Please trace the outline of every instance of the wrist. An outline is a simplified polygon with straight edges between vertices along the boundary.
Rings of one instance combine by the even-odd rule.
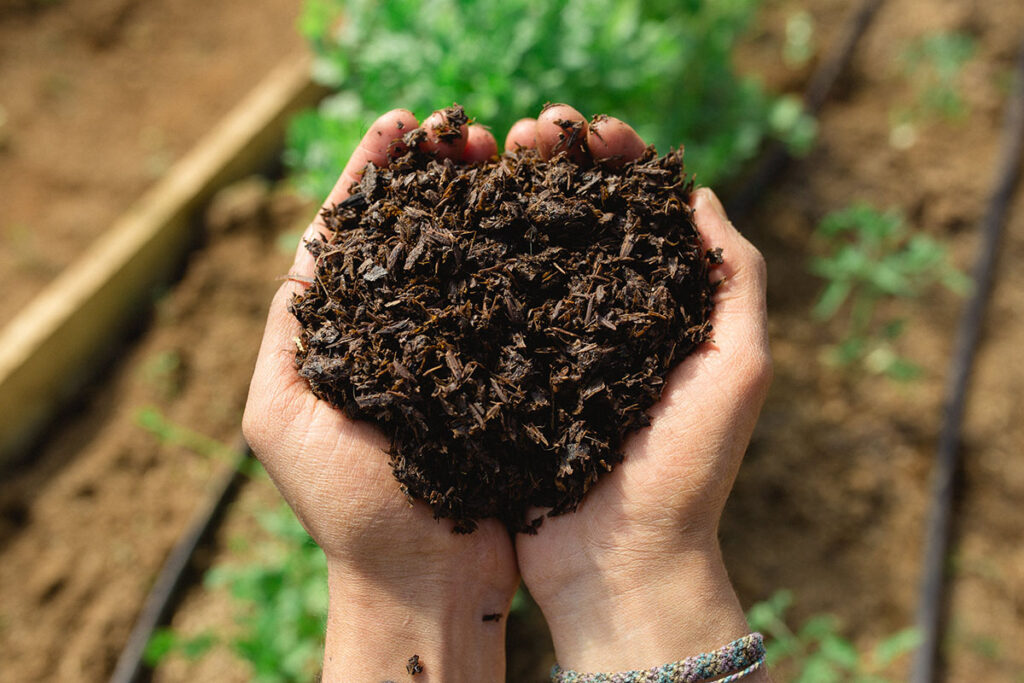
[[[382,581],[348,571],[339,563],[329,563],[330,602],[325,648],[323,680],[327,683],[338,681],[408,680],[408,661],[416,654],[422,669],[415,680],[425,683],[441,681],[500,681],[504,679],[505,661],[505,618],[512,595],[506,588],[467,581],[456,572],[399,581]],[[484,620],[489,614],[502,614],[501,618]]]
[[[559,665],[564,669],[586,672],[617,672],[651,668],[717,649],[751,632],[733,590],[716,544],[706,549],[681,553],[674,557],[657,557],[649,561],[621,563],[613,570],[593,572],[547,598],[534,596],[548,621]],[[745,680],[768,681],[767,674],[758,672]]]

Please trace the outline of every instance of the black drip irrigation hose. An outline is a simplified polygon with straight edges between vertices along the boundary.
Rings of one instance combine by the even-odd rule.
[[[229,494],[238,482],[240,468],[250,452],[242,439],[237,465],[224,474],[211,491],[206,505],[170,553],[143,607],[110,679],[110,683],[134,683],[142,670],[145,649],[155,630],[169,615],[175,598],[180,592],[185,572],[197,547],[212,531],[231,498]],[[838,47],[815,71],[810,79],[804,95],[805,112],[816,115],[851,60],[857,44],[884,0],[865,0],[849,20]],[[771,147],[740,195],[730,204],[729,213],[737,218],[743,215],[777,176],[789,159],[788,149],[780,143]]]
[[[997,168],[996,184],[980,227],[982,242],[973,273],[973,292],[961,316],[944,400],[944,418],[939,437],[931,487],[931,510],[927,525],[922,578],[920,586],[916,624],[922,641],[915,654],[911,676],[912,683],[931,683],[935,681],[942,630],[946,557],[948,551],[962,423],[965,411],[968,386],[974,358],[980,339],[985,311],[992,287],[999,246],[1010,205],[1020,175],[1024,144],[1024,42],[1021,43],[1013,91],[1009,99],[1005,116],[1001,147],[1003,153]]]
[[[817,116],[839,79],[850,63],[860,40],[867,31],[884,0],[864,0],[846,22],[842,36],[832,53],[820,63],[812,75],[804,92],[803,103],[805,113]],[[741,191],[727,203],[727,211],[731,219],[738,224],[747,214],[767,187],[781,175],[791,158],[788,146],[782,142],[774,142],[767,150]]]
[[[145,602],[111,676],[110,683],[134,683],[142,671],[145,650],[154,632],[170,615],[176,598],[180,593],[187,568],[198,546],[212,533],[226,508],[240,479],[242,466],[252,453],[240,435],[236,449],[238,454],[234,462],[216,481],[202,509],[197,513],[189,527],[170,552]]]

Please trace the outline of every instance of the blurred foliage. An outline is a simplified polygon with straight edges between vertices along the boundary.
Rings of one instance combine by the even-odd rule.
[[[230,461],[236,460],[239,454],[237,450],[215,439],[172,421],[168,418],[157,408],[150,406],[139,408],[135,415],[136,424],[157,438],[163,444],[181,447],[203,456]]]
[[[173,348],[154,353],[146,359],[138,372],[141,380],[162,400],[171,400],[180,394],[184,379],[184,363],[181,353]]]
[[[917,97],[916,103],[919,113],[953,119],[961,118],[967,114],[968,108],[960,92],[960,78],[964,67],[973,57],[976,51],[976,40],[965,33],[951,32],[925,35],[912,42],[906,49],[902,56],[906,77],[913,82]]]
[[[586,114],[609,113],[627,121],[663,153],[671,146],[686,145],[688,162],[702,183],[711,184],[736,172],[769,135],[806,147],[814,132],[814,121],[803,114],[797,100],[771,97],[753,80],[735,74],[730,52],[755,12],[758,0],[560,0],[541,4],[524,0],[400,0],[384,3],[368,0],[307,0],[298,25],[315,50],[315,79],[337,91],[316,110],[298,116],[291,125],[286,158],[302,190],[321,197],[328,192],[368,125],[379,115],[395,107],[409,108],[420,118],[457,100],[471,116],[493,127],[500,140],[517,118],[536,115],[546,101],[566,101]]]
[[[814,22],[810,13],[804,9],[794,13],[787,18],[785,30],[785,41],[783,47],[783,60],[789,66],[795,68],[801,67],[808,63],[814,54]]]
[[[276,539],[271,547],[263,550],[270,558],[259,563],[213,568],[203,580],[210,587],[226,586],[234,599],[241,633],[232,640],[232,650],[252,667],[254,680],[264,683],[286,683],[312,680],[319,670],[322,658],[328,599],[326,559],[322,551],[311,539],[288,507],[282,504],[277,510],[260,515],[260,523]]]
[[[968,34],[956,32],[924,34],[908,44],[901,54],[900,60],[903,76],[911,86],[913,94],[908,103],[893,110],[890,115],[891,125],[890,143],[897,148],[911,147],[917,140],[917,129],[920,124],[932,120],[961,121],[966,119],[969,107],[961,92],[962,71],[976,53],[976,40]]]
[[[750,627],[764,635],[768,665],[773,668],[776,676],[786,675],[785,679],[794,683],[888,683],[899,679],[888,676],[896,660],[917,647],[920,639],[916,629],[908,628],[885,637],[870,652],[861,653],[854,644],[840,634],[838,620],[833,615],[821,614],[810,617],[795,632],[787,625],[786,614],[794,600],[790,591],[779,591],[766,601],[752,605],[747,616]]]
[[[830,360],[844,366],[860,363],[872,371],[885,374],[895,379],[913,379],[921,370],[893,350],[892,344],[904,331],[903,319],[878,320],[876,313],[879,303],[896,299],[919,297],[938,283],[957,293],[965,292],[970,281],[951,264],[946,247],[927,235],[913,232],[899,212],[893,211],[881,212],[866,204],[860,203],[829,214],[817,225],[816,238],[826,255],[811,260],[811,271],[826,281],[812,312],[818,320],[828,320],[846,312],[845,337],[832,351]]]
[[[326,559],[287,506],[282,505],[277,509],[259,514],[260,525],[271,535],[271,540],[259,546],[261,561],[213,567],[203,578],[208,591],[226,587],[233,600],[238,630],[226,643],[222,636],[204,632],[194,636],[187,636],[172,629],[160,629],[151,639],[146,652],[146,663],[153,667],[169,657],[179,656],[188,659],[198,659],[215,647],[228,646],[235,655],[249,666],[252,680],[262,683],[295,683],[313,680],[320,670],[328,601]]]

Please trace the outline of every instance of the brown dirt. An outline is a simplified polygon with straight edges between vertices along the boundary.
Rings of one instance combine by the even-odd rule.
[[[956,264],[969,269],[977,247],[976,230],[993,176],[1005,88],[1024,21],[1024,7],[1016,3],[963,3],[952,0],[889,0],[866,39],[850,75],[822,114],[819,146],[791,169],[742,228],[766,254],[776,380],[721,527],[726,560],[745,605],[788,587],[796,593],[795,622],[822,611],[838,614],[845,632],[864,648],[913,621],[928,490],[952,336],[963,300],[942,291],[893,310],[909,319],[900,350],[927,371],[921,380],[901,385],[873,375],[838,372],[819,363],[816,354],[840,334],[839,326],[811,324],[809,311],[819,284],[806,274],[813,227],[825,213],[859,199],[904,210],[914,225],[949,244]],[[98,680],[110,667],[165,553],[199,504],[206,483],[220,464],[160,443],[133,423],[138,406],[152,404],[176,422],[227,441],[235,432],[267,302],[289,258],[274,245],[277,227],[217,232],[161,307],[154,325],[113,376],[42,450],[37,467],[6,478],[0,487],[4,523],[0,536],[0,660],[13,680]],[[1024,430],[1019,405],[1024,369],[1017,350],[1024,341],[1024,321],[1018,311],[1024,277],[1013,265],[1024,253],[1024,191],[1017,192],[972,387],[964,437],[964,474],[954,552],[945,680],[1020,681],[1024,665],[1024,554],[1019,500],[1024,499]],[[918,35],[952,29],[968,31],[978,38],[978,54],[964,75],[970,118],[963,123],[932,121],[920,125],[918,142],[905,150],[889,146],[890,111],[911,98],[911,88],[895,65],[903,44]],[[781,2],[768,5],[759,31],[741,53],[741,62],[765,73],[768,82],[798,89],[806,72],[777,65],[782,25],[797,3]],[[191,633],[231,624],[227,600],[195,589],[174,622]],[[219,534],[217,562],[231,555],[230,537],[254,534],[250,505],[275,499],[265,482],[248,486]],[[191,667],[181,662],[160,671],[159,680],[247,680],[246,670],[225,654]],[[849,5],[839,0],[809,1],[822,45],[830,40]],[[518,665],[519,680],[542,680],[546,643]],[[182,358],[181,371],[161,372],[169,352]]]
[[[113,376],[39,453],[34,467],[6,477],[0,490],[0,503],[5,523],[0,532],[0,583],[6,588],[0,601],[0,654],[5,660],[5,674],[19,681],[47,680],[52,674],[65,681],[95,681],[108,675],[165,555],[199,509],[215,476],[226,466],[222,459],[199,456],[172,441],[163,442],[137,424],[139,410],[153,406],[168,420],[229,444],[238,438],[240,416],[269,301],[292,257],[277,246],[273,234],[253,229],[217,236],[190,261],[185,278],[159,303],[152,329],[124,357]],[[285,196],[272,199],[280,225],[308,221],[310,208]]]
[[[932,465],[953,338],[963,300],[943,291],[894,310],[909,320],[900,351],[926,369],[923,379],[903,386],[876,376],[827,370],[814,357],[821,344],[837,340],[839,327],[808,324],[810,308],[818,289],[803,269],[813,249],[811,230],[824,213],[858,200],[902,209],[915,226],[950,245],[954,262],[969,271],[978,245],[976,231],[996,170],[1007,75],[1013,66],[1024,23],[1024,6],[897,0],[886,3],[856,57],[852,73],[821,115],[821,135],[814,152],[790,170],[744,229],[765,253],[769,264],[769,310],[777,377],[723,521],[722,536],[728,565],[744,601],[762,598],[783,587],[796,592],[796,620],[818,612],[834,612],[862,647],[913,622]],[[1007,229],[981,353],[975,367],[964,434],[964,480],[958,499],[960,523],[952,551],[951,624],[945,646],[947,680],[1014,681],[1024,670],[1024,659],[1017,644],[1024,642],[1024,561],[1018,543],[1023,524],[1017,509],[1024,493],[1024,465],[1011,457],[1024,446],[1018,396],[1024,384],[1024,367],[1012,345],[1021,343],[1024,327],[1015,306],[1024,290],[1024,280],[1012,264],[1024,247],[1024,192],[1018,191]],[[898,56],[909,39],[951,29],[975,36],[978,52],[965,71],[963,93],[971,108],[968,121],[921,123],[917,143],[905,151],[889,145],[891,111],[912,98],[912,89],[898,68]],[[810,3],[832,18],[847,3]]]
[[[199,0],[162,1],[118,0],[5,0],[0,7],[0,235],[0,325],[5,324],[30,298],[99,235],[283,57],[302,48],[302,41],[293,27],[298,10],[296,3],[285,0],[206,2]]]

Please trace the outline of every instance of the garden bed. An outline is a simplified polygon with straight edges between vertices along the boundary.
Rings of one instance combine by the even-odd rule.
[[[817,247],[813,228],[825,214],[859,200],[902,209],[912,224],[950,246],[954,263],[968,270],[977,248],[976,230],[993,177],[1008,74],[1013,64],[1024,8],[1006,6],[963,7],[956,2],[889,0],[860,47],[851,72],[822,112],[819,142],[811,155],[795,164],[740,227],[767,255],[775,382],[723,521],[721,535],[728,568],[746,605],[787,587],[795,591],[794,623],[821,612],[834,613],[856,644],[864,647],[913,622],[929,482],[952,339],[962,299],[943,290],[899,306],[908,323],[898,349],[925,370],[921,378],[905,384],[862,371],[843,371],[818,362],[819,351],[841,337],[840,325],[815,323],[809,314],[819,287],[805,267]],[[18,680],[98,680],[108,675],[161,561],[200,504],[212,475],[228,464],[212,449],[204,456],[138,425],[139,410],[147,406],[167,421],[229,444],[234,439],[270,296],[289,265],[296,231],[315,210],[254,182],[235,191],[248,194],[253,211],[225,219],[231,197],[222,197],[204,248],[193,256],[182,280],[159,304],[149,332],[128,351],[115,373],[51,439],[33,467],[7,476],[0,486],[0,581],[6,588],[0,601],[0,650],[6,673]],[[1011,541],[1024,533],[1018,502],[1024,498],[1024,431],[1016,398],[1024,384],[1024,370],[1014,348],[1024,342],[1024,321],[1017,312],[1024,276],[1011,266],[1024,249],[1024,192],[1014,202],[972,389],[964,435],[964,473],[953,552],[947,680],[1013,681],[1024,668],[1024,549]],[[891,113],[915,96],[912,83],[897,68],[902,47],[917,36],[957,30],[977,37],[977,53],[964,69],[962,94],[970,110],[966,121],[926,120],[919,125],[915,144],[892,139]],[[247,482],[199,567],[247,558],[260,534],[252,513],[278,500],[267,480]],[[782,27],[795,3],[778,3],[767,8],[739,59],[780,87],[798,90],[807,72],[777,65]],[[194,587],[172,621],[184,633],[231,632],[233,607],[224,592]],[[196,663],[173,657],[157,671],[156,680],[248,680],[247,671],[225,650],[217,649]],[[519,638],[512,681],[539,680],[551,660],[542,636]],[[819,27],[816,40],[826,45],[847,4],[820,0],[806,4]],[[536,633],[537,624],[519,619],[512,631]]]

